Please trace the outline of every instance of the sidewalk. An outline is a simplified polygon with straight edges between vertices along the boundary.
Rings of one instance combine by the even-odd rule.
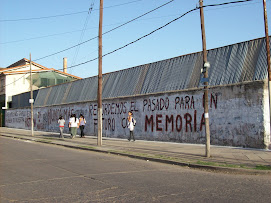
[[[231,147],[211,146],[211,158],[205,158],[205,145],[194,144],[174,143],[160,142],[137,140],[134,142],[130,142],[127,140],[111,138],[103,138],[103,147],[97,147],[97,138],[92,136],[88,136],[85,138],[79,138],[79,136],[71,140],[69,134],[64,134],[65,139],[58,138],[59,133],[35,131],[34,133],[34,137],[31,136],[31,131],[29,130],[0,127],[0,135],[6,137],[16,138],[57,145],[74,148],[121,155],[150,161],[154,161],[177,165],[187,166],[193,168],[200,168],[208,170],[212,170],[245,174],[271,174],[271,150],[252,149]],[[261,169],[270,169],[268,170],[259,170]]]

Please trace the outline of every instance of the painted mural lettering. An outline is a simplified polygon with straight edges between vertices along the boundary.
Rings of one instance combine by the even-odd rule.
[[[161,131],[164,129],[161,127],[162,119],[162,115],[161,114],[157,114],[156,117],[156,131]]]
[[[218,93],[212,94],[214,93],[211,93],[210,98],[210,103],[209,101],[210,105],[210,108],[212,108],[214,104],[214,107],[216,109],[217,109],[218,95]],[[203,93],[202,100],[202,106],[204,109],[204,102],[205,98],[204,100],[204,95]]]
[[[91,104],[89,107],[89,115],[92,116],[92,115],[96,116],[97,115],[98,105],[96,104]]]
[[[182,128],[182,119],[181,115],[177,115],[176,118],[176,128],[177,132],[181,132]]]
[[[183,97],[176,97],[175,100],[175,109],[195,109],[194,102],[194,98],[193,96],[189,97],[191,96],[187,96]]]
[[[167,110],[169,107],[169,98],[167,97],[163,98],[160,98],[146,99],[143,100],[143,112],[146,111],[158,111]]]
[[[103,128],[106,129],[104,130],[115,131],[115,119],[113,118],[105,118],[101,119],[103,120]]]
[[[126,114],[127,112],[127,106],[126,108],[127,102],[121,102],[119,103],[104,103],[102,104],[103,110],[103,115],[111,115]]]
[[[146,115],[145,118],[145,130],[146,132],[149,124],[151,126],[151,130],[153,133],[154,125],[153,116],[152,114],[149,118],[148,115]]]
[[[137,112],[138,110],[137,105],[136,107],[136,102],[135,101],[131,101],[130,104],[130,111],[133,111]]]
[[[60,114],[61,116],[61,109],[51,109],[51,107],[48,111],[49,124],[54,123],[56,123],[59,117]]]
[[[12,121],[13,123],[17,123],[24,122],[25,118],[24,120],[24,117],[15,117],[17,118],[13,118]]]
[[[127,128],[127,119],[126,118],[122,118],[121,124],[122,128]]]
[[[158,96],[143,96],[128,98],[122,98],[107,100],[102,104],[103,114],[102,123],[103,129],[103,133],[110,137],[122,137],[130,133],[127,127],[127,115],[128,111],[132,111],[137,122],[134,133],[147,139],[149,135],[153,137],[150,139],[166,139],[170,136],[187,136],[194,133],[200,134],[204,129],[205,122],[202,104],[202,93],[195,93],[192,95],[185,95],[182,93],[171,93]],[[35,130],[41,130],[57,132],[60,130],[57,122],[60,115],[66,120],[64,131],[68,132],[68,122],[71,114],[76,114],[77,119],[81,113],[85,116],[87,122],[85,128],[86,135],[92,135],[97,133],[98,120],[98,105],[94,102],[85,103],[71,104],[64,106],[58,106],[34,108],[34,126]],[[19,110],[8,110],[6,113],[6,124],[9,126],[15,126],[22,128],[30,129],[31,125],[31,115],[30,108]],[[219,107],[219,96],[222,93],[211,93],[209,97],[210,114]]]
[[[25,125],[27,128],[31,128],[31,117],[28,117],[24,119],[25,123]],[[34,117],[33,122],[35,128],[36,126],[36,120]]]
[[[159,114],[153,115],[147,116],[149,115],[145,115],[145,132],[149,130],[150,129],[153,133],[155,129],[155,131],[159,132],[163,131],[167,132],[169,131],[174,132],[176,128],[177,133],[178,132],[182,132],[180,131],[185,130],[185,132],[196,132],[197,130],[197,112],[198,111],[194,110],[194,114],[192,115],[189,113],[185,113],[183,116],[179,114],[177,115],[165,115]],[[204,114],[203,112],[202,116],[199,130],[202,131],[203,125],[205,125],[204,120]]]
[[[165,130],[168,131],[168,127],[169,128],[168,126],[170,125],[171,122],[171,127],[172,131],[171,129],[172,133],[174,130],[174,123],[173,118],[174,120],[173,115],[170,115],[170,118],[167,114],[166,117],[166,122],[165,120],[166,124],[165,126],[166,126]]]
[[[63,110],[63,114],[62,115],[60,110],[60,114],[66,119],[68,119],[71,115],[72,114],[73,114],[74,109],[72,108],[68,108]]]
[[[116,125],[115,119],[113,118],[102,118],[102,124],[103,130],[110,131],[115,131]],[[98,124],[98,119],[94,118],[96,119],[93,119],[93,123],[94,125],[93,124],[94,129],[96,129]]]
[[[211,94],[210,108],[212,108],[213,103],[214,104],[214,108],[217,109],[218,93],[217,95],[217,93],[214,95],[215,94]]]

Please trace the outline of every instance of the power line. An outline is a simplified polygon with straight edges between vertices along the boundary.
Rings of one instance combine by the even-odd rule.
[[[127,22],[122,24],[122,25],[116,27],[104,33],[103,34],[103,35],[113,31],[114,30],[115,30],[123,26],[136,20],[162,7],[174,1],[175,0],[172,0],[152,10],[137,17]],[[46,58],[53,55],[57,54],[75,47],[80,46],[80,45],[92,40],[98,38],[98,37],[99,36],[95,37],[83,42],[71,47],[56,53],[40,58],[35,60],[35,61],[40,60],[44,58]],[[72,68],[83,64],[86,63],[99,59],[97,58],[94,59],[80,64],[79,64],[72,66],[71,66],[67,68]],[[117,51],[116,49],[115,51],[108,53],[104,55],[103,56],[103,57],[112,53],[116,51]],[[11,83],[5,86],[5,87],[14,83],[15,81]],[[16,81],[22,78],[22,77],[16,80]],[[55,69],[58,70],[63,70],[61,69]],[[120,49],[122,48],[117,49],[119,50]],[[25,76],[27,74],[26,72]]]
[[[197,7],[188,11],[182,15],[175,19],[160,27],[145,35],[125,45],[114,50],[103,55],[102,57],[104,57],[122,49],[130,45],[135,43],[148,36],[163,28],[176,21],[183,17],[189,13],[190,13],[199,9],[201,8],[198,5]],[[225,5],[230,4],[241,3],[250,1],[254,1],[252,0],[242,0],[240,1],[228,2],[217,4],[212,4],[203,6],[203,8],[208,7],[222,6]],[[98,59],[98,57],[89,60],[66,68],[72,68],[78,66],[94,61]]]
[[[81,43],[82,40],[85,33],[86,28],[88,24],[89,18],[90,20],[90,15],[93,9],[94,4],[94,0],[92,0],[92,2],[90,6],[88,14],[85,20],[85,21],[80,37],[78,42]],[[74,65],[74,63],[75,63],[79,52],[80,46],[78,46],[75,51],[73,59],[71,64]]]
[[[0,20],[0,22],[12,22],[23,21],[38,20],[43,19],[54,18],[58,17],[69,16],[79,14],[89,12],[87,11],[80,11],[78,12],[71,13],[65,14],[55,15],[51,16],[37,17],[30,18],[16,19],[12,19]]]
[[[156,8],[141,15],[125,23],[121,24],[121,25],[114,28],[102,34],[104,35],[109,33],[117,29],[138,19],[156,10],[157,10],[162,7],[174,1],[175,0],[170,0],[170,1]],[[37,61],[42,59],[47,58],[54,55],[58,54],[71,49],[76,47],[93,40],[98,38],[98,36],[91,38],[85,41],[70,47],[54,53],[34,60],[32,61]]]
[[[180,19],[186,15],[199,9],[201,8],[197,6],[197,7],[188,11],[182,15],[177,18],[176,18],[164,25],[145,35],[125,45],[114,50],[103,55],[102,57],[104,57],[122,49],[130,45],[135,43],[148,36],[149,36],[159,30]],[[252,1],[254,0],[240,0],[242,1],[229,2],[217,4],[212,4],[203,6],[203,8],[208,7],[222,6],[225,5],[229,4],[242,3]],[[66,68],[71,68],[79,66],[96,60],[99,58],[97,57],[90,60],[68,67]],[[5,87],[14,83],[15,81],[13,82],[9,84],[4,86]],[[26,75],[27,73],[20,78],[16,80],[17,81]],[[61,69],[55,69],[58,70],[63,70]]]
[[[238,5],[234,5],[226,7],[220,8],[212,8],[214,9],[210,8],[212,9],[208,9],[205,11],[210,11],[215,10],[229,8],[236,7],[249,5],[262,3],[262,1],[257,1],[259,2],[251,2],[246,4]],[[268,0],[270,1],[271,1],[271,0]]]
[[[1,88],[3,88],[7,86],[11,85],[17,81],[23,78],[23,76],[24,78],[26,74],[31,73],[29,72],[26,73],[21,77],[8,84],[5,85]]]
[[[25,73],[21,76],[21,77],[8,84],[3,86],[4,87],[11,85],[16,82],[23,78],[28,74],[30,74],[30,71],[29,71]],[[32,70],[32,73],[41,73],[46,72],[44,71],[37,71],[33,72]],[[46,71],[47,72],[51,72],[55,70],[49,70],[51,71]]]
[[[251,1],[255,1],[253,0],[240,0],[240,1],[226,2],[218,4],[212,4],[203,6],[203,8],[206,7],[210,7],[221,6],[229,4],[242,3]],[[199,6],[198,8],[200,8]]]
[[[10,41],[6,42],[2,42],[2,43],[0,41],[0,44],[5,44],[20,42],[25,41],[36,39],[44,38],[49,37],[60,35],[73,33],[74,32],[79,32],[83,30],[74,30],[74,31],[59,33],[47,35],[43,36],[30,38],[18,40]]]
[[[82,32],[83,30],[83,29],[79,30],[75,30],[67,32],[58,33],[52,34],[41,36],[29,38],[17,40],[5,42],[0,42],[0,44],[7,44],[20,42],[27,41],[31,40],[44,38],[56,36],[61,35],[68,34],[76,32]],[[244,6],[249,5],[263,3],[260,1],[256,2],[252,2],[245,4],[240,5],[236,5],[220,8],[216,8],[206,9],[206,11],[211,11],[221,9],[236,7]],[[180,14],[171,14],[173,15],[168,15],[155,17],[149,18],[141,19],[141,21],[151,20],[153,19],[166,18],[174,16],[178,16]],[[122,24],[120,23],[116,23],[112,24],[105,25],[102,27],[110,26],[118,24]],[[91,27],[93,28],[88,28],[84,30],[94,29],[99,28],[97,27]],[[271,1],[271,0],[267,0],[270,1]]]
[[[83,13],[86,13],[90,11],[80,11],[78,12],[63,14],[48,16],[37,17],[29,18],[16,19],[12,19],[0,20],[0,22],[10,22],[23,21],[38,20],[52,18],[68,16],[75,15]],[[144,1],[142,0],[135,0],[130,2],[129,2],[115,5],[106,7],[104,7],[104,9],[116,7],[125,5],[141,1]],[[98,9],[93,9],[96,10],[100,10]]]

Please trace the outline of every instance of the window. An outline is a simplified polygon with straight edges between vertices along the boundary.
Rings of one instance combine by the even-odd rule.
[[[43,87],[47,87],[48,85],[48,83],[47,78],[41,78],[41,86]]]
[[[48,86],[56,85],[55,84],[55,79],[48,79],[49,83]]]
[[[4,79],[1,79],[0,87],[1,85],[0,90],[2,93],[5,89],[4,85],[5,87],[5,83]]]
[[[64,80],[62,79],[57,79],[57,84],[60,84],[64,82]]]
[[[12,108],[12,102],[8,102],[7,104],[8,108]]]

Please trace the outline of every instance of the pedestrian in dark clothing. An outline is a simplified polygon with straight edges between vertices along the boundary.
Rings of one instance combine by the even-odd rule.
[[[79,126],[81,133],[81,138],[84,138],[85,137],[84,130],[86,122],[86,121],[83,115],[81,113],[80,115],[79,122]]]

